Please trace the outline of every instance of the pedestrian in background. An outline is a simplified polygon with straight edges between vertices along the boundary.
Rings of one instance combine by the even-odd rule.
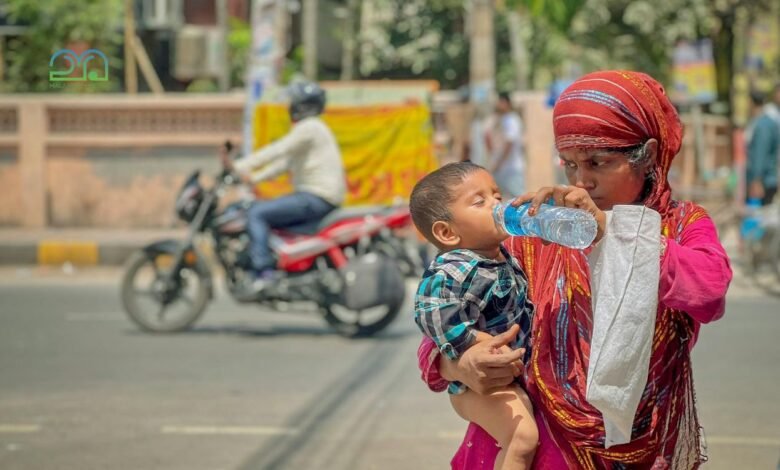
[[[514,197],[525,193],[525,156],[522,120],[519,115],[513,108],[509,93],[503,92],[499,94],[494,116],[490,118],[486,127],[485,138],[485,144],[488,155],[487,167],[494,177],[505,197]]]
[[[762,205],[767,205],[772,202],[778,189],[778,154],[780,154],[780,83],[774,87],[771,102],[764,104],[763,96],[757,93],[751,93],[754,109],[754,117],[748,125],[746,131],[747,155],[746,180],[748,199],[760,200]]]

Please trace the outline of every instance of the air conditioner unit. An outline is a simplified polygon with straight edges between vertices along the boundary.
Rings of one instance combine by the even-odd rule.
[[[217,27],[187,25],[178,30],[175,37],[175,45],[172,49],[174,56],[172,61],[173,65],[173,76],[180,80],[189,80],[197,78],[219,78],[221,67],[228,67],[223,56],[222,47],[223,36]]]
[[[181,0],[142,0],[141,7],[141,18],[143,26],[147,29],[171,29],[183,24],[183,10]]]

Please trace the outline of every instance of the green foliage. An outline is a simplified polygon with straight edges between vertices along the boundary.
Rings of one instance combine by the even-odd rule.
[[[440,81],[445,88],[459,86],[468,80],[468,42],[465,30],[463,0],[377,0],[377,8],[382,10],[382,15],[372,28],[360,31],[360,73],[365,77],[435,79]]]
[[[305,53],[303,45],[298,45],[286,59],[281,74],[281,84],[288,84],[302,74],[304,55]]]
[[[117,72],[120,61],[117,55],[122,36],[120,28],[122,20],[122,0],[7,0],[6,5],[11,21],[17,24],[29,26],[23,35],[10,41],[7,56],[8,69],[3,91],[18,92],[69,91],[88,92],[119,90],[119,80]],[[49,59],[56,50],[70,47],[73,43],[83,43],[106,54],[109,64],[109,82],[70,82],[59,88],[51,88],[49,80]]]
[[[219,91],[218,84],[217,86],[216,80],[208,78],[200,78],[192,81],[187,87],[185,91],[189,93],[211,93]]]
[[[230,77],[231,86],[243,87],[245,79],[248,56],[251,45],[251,28],[247,22],[235,17],[229,17],[229,30],[227,39],[230,69]]]
[[[506,0],[506,8],[525,11],[529,12],[535,18],[544,20],[547,24],[560,31],[565,32],[570,26],[574,18],[582,8],[587,0],[557,0],[553,1],[547,0]]]

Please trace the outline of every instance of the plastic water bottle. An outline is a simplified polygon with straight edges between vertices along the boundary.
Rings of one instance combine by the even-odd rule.
[[[743,240],[758,241],[764,236],[764,229],[760,215],[760,210],[762,206],[760,199],[755,198],[751,198],[747,200],[746,208],[746,212],[740,228],[740,235]]]
[[[527,215],[530,203],[524,204],[516,208],[507,203],[496,205],[493,211],[494,220],[497,225],[510,235],[539,237],[551,242],[572,248],[582,249],[591,245],[596,236],[598,228],[594,217],[585,210],[572,208],[554,206],[546,204],[541,204],[535,216]]]

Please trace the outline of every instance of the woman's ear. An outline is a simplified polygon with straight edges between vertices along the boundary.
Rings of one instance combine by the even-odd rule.
[[[645,150],[647,156],[645,162],[645,169],[650,170],[656,166],[657,159],[658,153],[658,142],[655,138],[651,138],[644,144]]]
[[[461,239],[454,227],[449,222],[443,221],[436,221],[431,228],[432,235],[443,248],[453,248],[459,244]]]

